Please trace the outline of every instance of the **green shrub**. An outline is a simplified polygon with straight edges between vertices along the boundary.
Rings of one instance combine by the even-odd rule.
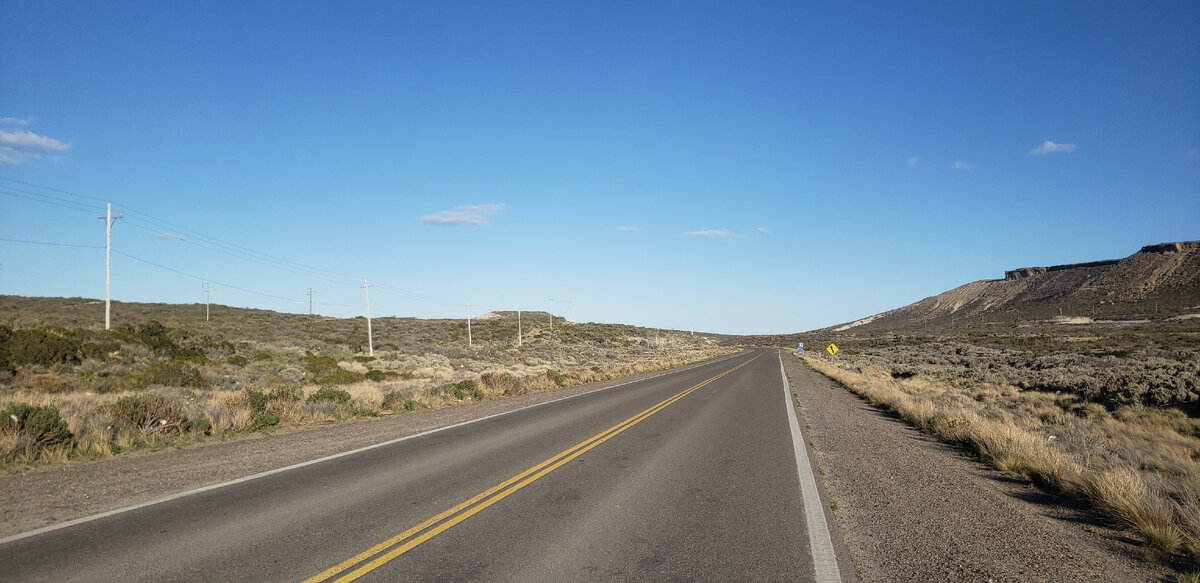
[[[34,406],[22,403],[10,403],[0,414],[0,431],[15,431],[32,441],[34,447],[41,447],[55,444],[70,443],[74,437],[70,431],[67,424],[61,417],[57,409],[52,406]]]
[[[365,378],[363,374],[347,370],[340,367],[334,358],[326,356],[319,356],[310,354],[300,358],[306,370],[314,375],[314,380],[322,386],[331,385],[347,384],[361,381]]]
[[[235,366],[242,367],[246,366],[250,361],[247,357],[239,355],[234,355],[227,358],[225,362],[228,364]]]
[[[364,363],[368,363],[377,359],[373,356],[356,355],[351,358],[357,362]]]
[[[368,380],[379,382],[391,377],[396,377],[401,375],[395,371],[377,370],[370,370],[363,376]]]
[[[172,401],[160,395],[150,394],[141,394],[123,397],[106,408],[112,418],[114,426],[138,431],[144,435],[154,433],[181,433],[189,427],[188,419],[182,408]]]
[[[246,389],[245,392],[250,409],[257,414],[265,411],[269,396],[264,392],[251,389]]]
[[[276,413],[261,412],[255,415],[251,424],[247,427],[247,431],[254,432],[261,430],[267,427],[275,426],[280,423],[280,415]]]
[[[336,359],[326,356],[320,356],[309,354],[300,359],[306,371],[315,374],[320,374],[329,372],[340,368],[337,363]]]
[[[271,354],[264,352],[260,352],[251,356],[249,360],[256,361],[266,361],[271,360]]]
[[[77,341],[46,329],[25,329],[10,332],[10,337],[0,348],[3,352],[3,359],[15,364],[35,364],[45,366],[51,366],[57,364],[78,364],[82,361],[81,344]]]
[[[401,404],[407,399],[407,396],[403,393],[399,391],[390,391],[383,397],[382,407],[386,409],[392,409]]]
[[[144,386],[155,385],[194,388],[207,388],[212,385],[195,367],[176,361],[161,361],[150,365],[142,374]]]
[[[469,394],[476,400],[484,400],[485,394],[477,381],[473,379],[466,379],[455,384],[455,389],[454,393],[457,398],[464,399]]]
[[[330,387],[322,387],[307,398],[306,403],[313,404],[325,401],[340,404],[348,404],[352,396],[347,391]]]
[[[333,385],[348,384],[363,381],[365,377],[363,374],[337,367],[336,369],[316,376],[315,381],[319,384],[324,386]]]

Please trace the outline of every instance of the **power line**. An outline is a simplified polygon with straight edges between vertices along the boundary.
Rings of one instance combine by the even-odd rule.
[[[5,238],[0,237],[0,241],[49,246],[51,246],[97,249],[104,249],[104,246],[63,243],[39,241],[27,240],[23,239]]]
[[[179,224],[164,220],[122,204],[117,203],[129,225],[156,235],[164,231],[180,235],[181,242],[235,258],[295,274],[346,285],[358,281],[361,277],[281,258],[211,236]],[[0,183],[0,194],[91,213],[95,208],[88,205],[88,201],[104,202],[104,199],[6,177],[0,175],[0,180],[18,184],[35,190],[29,190]],[[386,294],[446,306],[462,304],[462,299],[436,296],[385,284],[376,283],[371,285]],[[171,268],[121,253],[131,258],[190,277],[202,278]],[[296,301],[292,299],[221,284],[232,288],[263,296]],[[30,242],[28,243],[89,248],[94,246]],[[355,307],[350,304],[318,303],[317,305],[344,307]],[[34,191],[36,190],[50,191],[64,196]],[[13,239],[12,242],[28,242]]]
[[[303,300],[291,298],[260,292],[199,276],[173,268],[119,251],[114,251],[114,253],[158,268],[201,281],[209,281],[228,288],[260,296],[265,297],[304,304]]]

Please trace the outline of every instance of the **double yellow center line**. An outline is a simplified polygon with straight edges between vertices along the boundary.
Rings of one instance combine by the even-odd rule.
[[[308,579],[303,583],[316,583],[326,581],[357,565],[355,569],[336,579],[336,583],[353,581],[372,571],[535,481],[695,391],[749,364],[751,359],[674,395],[578,444],[415,526],[374,546],[355,556]]]

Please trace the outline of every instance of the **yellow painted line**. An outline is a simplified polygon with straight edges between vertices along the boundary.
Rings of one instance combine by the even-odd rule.
[[[613,426],[447,510],[340,563],[304,581],[304,583],[321,583],[354,566],[375,557],[358,568],[337,579],[335,583],[344,583],[355,580],[517,491],[697,390],[745,366],[757,358],[749,360],[674,395]],[[393,550],[380,554],[393,546]]]

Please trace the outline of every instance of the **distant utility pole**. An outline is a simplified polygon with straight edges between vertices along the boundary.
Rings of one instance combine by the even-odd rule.
[[[206,322],[210,321],[210,311],[211,295],[212,287],[211,283],[206,282],[203,286],[203,291],[206,296]]]
[[[469,347],[473,346],[471,327],[470,304],[469,301],[466,305],[467,322],[468,336],[468,343]]]
[[[550,327],[550,332],[552,335],[553,329],[553,305],[554,299],[552,298],[548,298],[549,305]]]
[[[313,296],[314,292],[313,288],[308,288],[307,291],[308,298],[309,298],[308,313],[311,317],[313,314]]]
[[[369,356],[374,356],[373,347],[373,341],[370,312],[369,291],[369,285],[366,279],[364,279],[364,288],[366,300],[366,313],[368,333],[368,348]]]
[[[521,310],[518,310],[518,347],[521,347],[522,343],[522,329],[521,314]]]
[[[111,330],[111,284],[110,269],[111,247],[111,229],[114,220],[123,218],[123,216],[112,216],[111,209],[111,203],[107,203],[107,209],[106,216],[97,217],[106,221],[106,282],[105,305],[105,330]]]
[[[574,322],[573,311],[573,301],[569,301],[568,304],[568,321]]]

